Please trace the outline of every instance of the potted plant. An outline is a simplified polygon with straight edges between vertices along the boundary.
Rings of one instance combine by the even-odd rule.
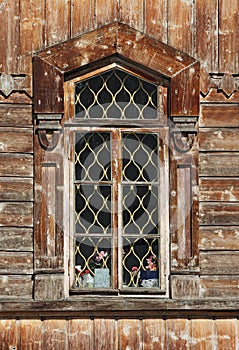
[[[158,261],[156,257],[152,255],[147,258],[146,259],[146,264],[145,268],[140,270],[140,286],[149,288],[152,287],[158,287],[159,280]]]
[[[89,266],[92,271],[93,271],[94,275],[94,287],[99,288],[105,288],[110,287],[110,273],[109,269],[107,265],[107,261],[109,257],[109,255],[107,251],[101,251],[98,253],[94,254],[94,256],[90,259]]]

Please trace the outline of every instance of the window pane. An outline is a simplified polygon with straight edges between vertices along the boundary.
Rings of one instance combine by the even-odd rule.
[[[75,260],[76,264],[75,269],[75,287],[85,287],[83,288],[91,287],[104,288],[111,287],[111,269],[112,261],[111,263],[112,253],[112,239],[107,237],[102,238],[96,237],[77,237],[75,245]],[[99,270],[104,270],[103,273],[99,273]]]
[[[140,238],[140,239],[131,237],[129,238],[124,237],[123,244],[123,259],[122,263],[123,267],[123,287],[159,287],[159,262],[158,258],[159,250],[159,238]]]
[[[110,133],[100,133],[95,132],[91,133],[75,133],[75,179],[82,181],[107,181],[111,180],[111,140]]]
[[[148,185],[123,185],[123,201],[122,205],[123,215],[123,235],[132,234],[139,234],[143,235],[154,234],[158,234],[159,228],[159,199],[158,186]]]
[[[91,118],[124,119],[158,119],[157,106],[157,86],[134,75],[119,69],[113,69],[83,81],[77,82],[75,86],[75,114],[76,118]]]
[[[111,224],[112,217],[111,212],[112,212],[111,205],[111,185],[81,184],[75,185],[75,229],[76,233],[84,233],[85,235],[92,234],[107,234],[111,233],[112,222]]]
[[[123,154],[123,181],[144,182],[153,182],[158,181],[159,177],[158,154],[158,135],[156,134],[130,133],[123,133],[123,148],[122,152]]]

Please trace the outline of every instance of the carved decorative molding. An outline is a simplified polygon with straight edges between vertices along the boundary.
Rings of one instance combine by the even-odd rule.
[[[10,96],[12,92],[17,91],[22,91],[28,95],[29,96],[30,96],[31,88],[31,80],[30,76],[23,74],[18,75],[14,74],[1,73],[0,78],[0,92],[4,94],[5,98],[6,97]]]
[[[174,144],[176,150],[180,153],[185,153],[189,151],[190,151],[193,146],[195,138],[198,132],[197,127],[198,117],[191,118],[183,117],[173,117],[172,120],[173,123],[171,129],[171,134]]]
[[[221,73],[210,73],[210,87],[213,88],[217,88],[217,90],[223,91],[226,96],[229,97],[235,92],[239,90],[239,74]]]
[[[60,133],[62,132],[61,119],[62,121],[63,114],[37,114],[36,117],[37,124],[36,131],[38,135],[39,141],[43,149],[50,151],[54,149],[56,146],[58,142]]]

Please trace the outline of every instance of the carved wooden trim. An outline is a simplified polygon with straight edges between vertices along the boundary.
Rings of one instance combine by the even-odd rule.
[[[36,129],[36,133],[38,134],[39,141],[44,150],[52,151],[56,146],[58,142],[60,133],[62,132],[62,128],[60,123],[62,119],[62,114],[37,114],[36,117],[37,125]]]
[[[173,140],[175,149],[180,153],[185,153],[190,151],[193,146],[195,138],[198,132],[197,123],[198,122],[198,118],[197,117],[193,118],[177,117],[173,117],[172,119],[173,125],[171,129],[171,136]]]
[[[10,96],[13,92],[17,91],[21,91],[25,93],[26,95],[30,97],[31,93],[31,77],[25,74],[18,75],[16,74],[11,74],[3,73],[1,74],[0,75],[0,91],[6,98]]]

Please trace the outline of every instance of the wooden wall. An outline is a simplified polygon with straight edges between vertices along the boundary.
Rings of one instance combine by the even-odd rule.
[[[238,18],[239,0],[107,0],[107,7],[104,0],[1,0],[0,5],[0,145],[0,294],[2,299],[10,301],[15,299],[31,300],[33,295],[33,188],[34,184],[33,173],[32,72],[32,56],[37,51],[69,39],[113,21],[119,20],[198,59],[201,64],[201,109],[199,127],[200,162],[199,166],[200,190],[200,274],[188,283],[187,277],[176,276],[172,282],[174,299],[192,298],[236,300],[239,296],[239,162],[239,99]],[[38,349],[42,348],[61,349],[74,349],[76,344],[82,349],[108,349],[124,349],[236,349],[238,345],[238,323],[236,319],[224,320],[203,320],[173,319],[163,320],[159,319],[144,319],[140,320],[122,319],[118,320],[106,319],[51,320],[7,319],[0,322],[0,349]],[[187,293],[190,282],[195,288],[192,295]]]
[[[238,333],[238,323],[237,319],[224,320],[219,319],[213,320],[206,320],[196,319],[192,320],[184,319],[169,319],[165,320],[157,319],[144,319],[140,320],[134,319],[121,319],[117,320],[96,318],[97,319],[47,319],[42,321],[39,319],[22,319],[18,320],[14,319],[6,320],[0,322],[0,338],[1,350],[33,349],[36,350],[46,349],[57,350],[102,350],[106,349],[115,350],[198,350],[231,350],[238,349],[239,342]]]

